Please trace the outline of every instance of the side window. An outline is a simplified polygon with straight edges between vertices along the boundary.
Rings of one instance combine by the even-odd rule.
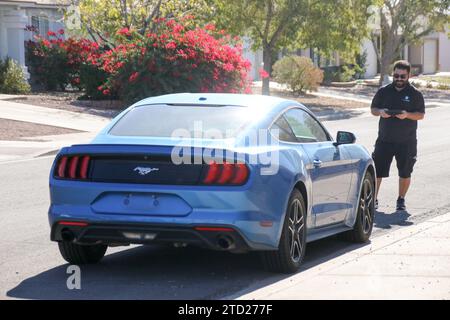
[[[294,108],[290,110],[285,113],[286,120],[293,131],[295,136],[299,142],[305,143],[312,142],[319,142],[328,141],[328,137],[326,133],[316,119],[303,110]]]
[[[277,138],[282,141],[291,142],[298,142],[293,132],[288,123],[284,117],[285,116],[282,116],[278,118],[278,119],[272,126],[270,130],[271,130],[272,134],[275,135],[274,130],[274,129],[278,130],[278,136]]]

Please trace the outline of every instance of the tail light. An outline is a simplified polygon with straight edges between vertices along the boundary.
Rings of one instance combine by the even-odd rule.
[[[84,222],[67,221],[61,221],[57,223],[60,225],[67,226],[71,226],[84,227],[88,226],[88,223]]]
[[[247,181],[249,174],[248,168],[245,164],[241,163],[236,163],[238,164],[224,162],[223,164],[219,164],[215,162],[211,162],[208,166],[206,175],[203,180],[203,184],[228,185],[243,185]]]
[[[62,156],[58,161],[55,171],[55,176],[59,178],[70,179],[77,179],[86,180],[88,177],[88,173],[90,161],[90,156],[85,155],[83,156],[77,155],[75,156]]]

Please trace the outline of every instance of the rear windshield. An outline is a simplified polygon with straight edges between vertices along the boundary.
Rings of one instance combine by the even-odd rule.
[[[188,133],[190,138],[228,138],[233,137],[246,127],[250,123],[252,116],[247,107],[233,106],[206,106],[154,105],[138,106],[127,113],[114,125],[109,134],[117,136],[140,136],[163,137],[178,137],[179,129],[183,132]]]

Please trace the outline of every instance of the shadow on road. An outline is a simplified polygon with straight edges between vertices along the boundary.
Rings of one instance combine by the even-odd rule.
[[[81,290],[68,290],[66,283],[69,276],[66,272],[68,264],[61,265],[24,280],[16,287],[7,292],[7,296],[16,298],[35,299],[186,299],[219,299],[242,291],[251,286],[253,291],[256,287],[260,288],[286,278],[288,276],[270,273],[263,270],[257,253],[241,254],[234,254],[191,248],[180,249],[155,246],[140,246],[107,255],[100,264],[95,265],[81,266]],[[362,246],[351,244],[335,237],[308,244],[308,250],[300,272],[320,264]]]
[[[400,226],[409,226],[414,223],[408,220],[411,215],[408,211],[404,211],[397,211],[389,213],[378,211],[375,213],[374,222],[374,228],[387,229],[391,229],[393,225]]]
[[[316,106],[313,104],[305,104],[321,121],[326,121],[341,120],[348,119],[362,115],[366,110],[364,109],[356,109],[334,108],[330,107]]]

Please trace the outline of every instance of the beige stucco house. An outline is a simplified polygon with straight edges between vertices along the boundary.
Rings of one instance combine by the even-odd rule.
[[[49,30],[55,30],[64,29],[63,16],[62,9],[67,6],[68,1],[58,0],[31,0],[27,1],[17,0],[0,0],[0,58],[10,57],[20,63],[26,73],[25,60],[25,41],[33,38],[33,32],[25,31],[26,26],[32,26],[36,28],[35,34],[39,34],[45,36]]]

